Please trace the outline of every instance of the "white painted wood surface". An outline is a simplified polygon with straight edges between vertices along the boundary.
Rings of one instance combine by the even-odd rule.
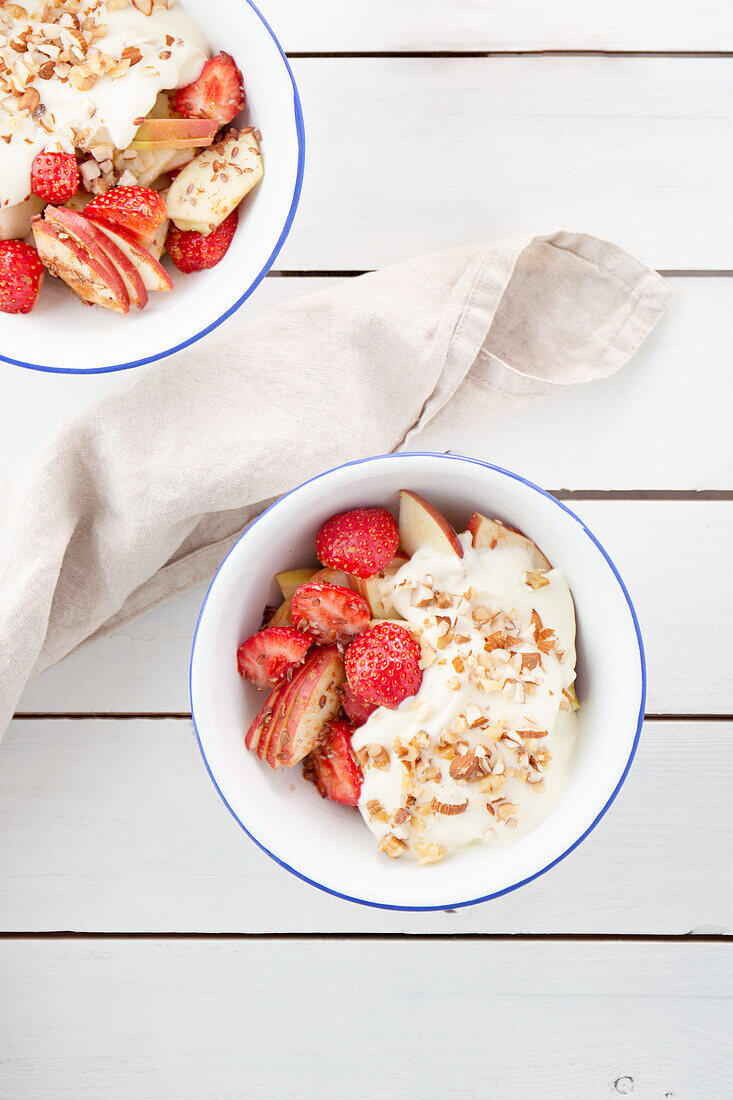
[[[467,51],[557,50],[712,51],[733,50],[733,12],[726,0],[701,0],[693,5],[680,0],[576,0],[571,4],[548,4],[538,0],[513,0],[499,5],[479,0],[361,0],[321,0],[316,4],[305,4],[300,0],[267,0],[266,15],[287,50],[300,52]]]
[[[610,378],[585,386],[573,387],[535,405],[487,423],[470,424],[455,431],[426,434],[420,444],[424,449],[456,450],[518,471],[550,489],[733,489],[733,471],[729,427],[733,419],[733,393],[730,383],[730,348],[733,341],[733,280],[722,278],[672,278],[670,282],[674,292],[665,316],[629,367]],[[0,475],[7,472],[65,418],[136,380],[139,374],[74,377],[45,375],[0,363],[4,403],[0,409]],[[242,327],[261,314],[295,297],[336,285],[339,279],[269,277],[231,324]],[[548,445],[548,441],[562,438],[563,446]]]
[[[302,206],[277,270],[306,272],[307,278],[270,276],[233,326],[299,293],[333,285],[319,274],[365,270],[438,248],[560,228],[585,230],[615,240],[655,267],[677,272],[669,312],[634,363],[610,380],[567,392],[500,421],[427,436],[422,446],[471,454],[507,466],[552,489],[623,490],[631,499],[571,502],[607,546],[629,584],[644,630],[650,671],[649,712],[697,718],[647,721],[636,762],[616,804],[587,841],[547,876],[493,903],[447,914],[388,914],[333,899],[281,871],[238,830],[206,777],[188,718],[98,718],[93,714],[186,712],[190,637],[204,590],[189,593],[37,679],[23,696],[23,711],[85,714],[84,719],[19,718],[0,749],[0,1100],[226,1100],[240,1097],[437,1095],[585,1100],[618,1095],[714,1100],[733,1094],[733,1062],[725,1030],[731,1014],[729,943],[543,940],[546,935],[637,936],[733,935],[731,768],[731,713],[731,500],[634,500],[633,490],[731,489],[733,261],[733,57],[494,56],[511,51],[732,51],[733,9],[727,0],[585,0],[549,5],[533,0],[498,5],[482,0],[263,0],[267,15],[288,50],[302,54],[406,52],[412,57],[296,57],[308,131],[308,165]],[[131,377],[55,378],[0,365],[0,476],[66,417],[132,381]],[[62,930],[101,933],[100,939],[32,937],[34,933]],[[190,935],[231,932],[275,937],[169,939],[177,930]],[[380,940],[334,939],[333,933],[384,934]],[[481,57],[419,56],[420,52],[492,54]],[[491,939],[506,932],[538,937],[522,941]],[[684,277],[683,272],[721,272],[719,277]],[[400,932],[437,938],[390,940]],[[151,938],[102,938],[139,931]]]
[[[729,714],[731,709],[730,657],[733,646],[733,591],[727,582],[733,527],[733,502],[707,501],[573,501],[571,506],[601,540],[624,577],[636,607],[644,635],[649,671],[648,713]],[[116,712],[129,713],[188,713],[188,667],[193,631],[206,588],[202,587],[174,599],[110,637],[80,651],[30,683],[19,705],[19,712],[42,713]]]
[[[615,804],[585,843],[548,874],[516,892],[483,905],[448,913],[402,914],[371,909],[328,896],[284,872],[251,842],[224,808],[204,769],[189,720],[16,720],[3,743],[0,786],[0,929],[10,931],[328,933],[333,932],[432,933],[568,933],[676,935],[733,932],[733,879],[729,873],[733,818],[730,812],[732,722],[649,721],[645,725],[635,765]]]
[[[541,56],[527,57],[296,60],[294,69],[303,99],[308,138],[308,163],[297,227],[278,258],[279,269],[362,270],[405,259],[422,251],[560,229],[586,231],[617,242],[654,267],[668,269],[728,269],[733,258],[733,213],[729,185],[733,164],[733,58],[626,58]]]
[[[731,956],[710,944],[420,942],[152,942],[123,939],[105,943],[52,941],[0,944],[0,971],[4,989],[13,991],[1,1004],[3,1096],[13,1100],[97,1100],[101,1095],[136,1100],[280,1100],[284,1097],[357,1098],[364,1100],[405,1095],[451,1098],[503,1096],[516,1100],[618,1096],[705,1098],[730,1096],[733,1087],[726,1030],[730,1017]]]

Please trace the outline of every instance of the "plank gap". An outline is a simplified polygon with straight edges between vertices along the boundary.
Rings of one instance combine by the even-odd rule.
[[[664,58],[727,59],[733,57],[733,51],[647,50],[613,50],[591,49],[582,50],[553,48],[537,50],[442,50],[348,51],[319,52],[313,51],[288,51],[287,56],[292,60],[377,59],[441,59],[523,57],[602,58]]]
[[[656,934],[634,933],[625,934],[583,933],[450,933],[442,934],[420,933],[340,932],[283,932],[263,933],[174,931],[170,932],[126,931],[103,932],[63,930],[0,932],[0,941],[27,940],[83,940],[102,941],[115,939],[164,940],[268,941],[272,940],[301,941],[337,940],[342,941],[422,941],[440,943],[447,941],[537,942],[650,943],[733,943],[733,935],[714,933]],[[457,910],[443,910],[449,914]]]

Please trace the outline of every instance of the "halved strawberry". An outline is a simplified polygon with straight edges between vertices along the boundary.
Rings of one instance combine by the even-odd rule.
[[[316,583],[307,583],[297,588],[292,598],[291,614],[294,625],[307,632],[319,642],[325,644],[349,641],[368,626],[370,619],[369,607],[365,600],[350,589],[336,585]]]
[[[120,228],[132,234],[145,248],[149,248],[154,242],[158,229],[167,216],[166,204],[162,196],[151,188],[136,186],[118,186],[95,198],[84,207],[84,216],[116,228]]]
[[[238,670],[242,676],[248,679],[259,689],[264,689],[277,683],[286,677],[289,672],[301,664],[313,640],[307,634],[289,627],[271,627],[260,631],[251,636],[238,648],[237,655]]]
[[[27,314],[31,312],[38,298],[45,274],[45,267],[37,251],[21,240],[0,241],[0,312],[15,314]]]
[[[418,693],[423,674],[420,668],[421,648],[406,628],[390,622],[381,622],[363,632],[349,647],[345,655],[345,665],[349,685],[354,692],[368,702],[395,710],[403,700]]]
[[[342,703],[343,709],[351,723],[357,728],[365,724],[372,713],[377,709],[376,704],[368,702],[355,693],[348,683],[343,687],[342,698]]]
[[[314,783],[322,797],[347,805],[354,806],[358,804],[363,779],[363,775],[351,748],[352,730],[348,723],[342,720],[337,720],[332,723],[324,741],[318,749],[310,754],[304,763],[304,776]]]
[[[399,535],[396,522],[389,512],[381,508],[362,509],[335,515],[324,524],[316,537],[316,550],[318,558],[324,565],[343,570],[360,578],[365,578],[374,575],[392,561],[399,544]]]
[[[229,123],[244,109],[246,103],[242,75],[231,56],[225,52],[221,52],[206,62],[198,78],[193,82],[177,91],[174,98],[175,111],[186,117],[214,119],[222,125]]]
[[[73,154],[62,152],[43,152],[36,155],[32,163],[31,172],[31,191],[44,201],[58,205],[65,203],[76,194],[79,184],[79,175],[76,158]]]
[[[229,249],[238,225],[239,216],[238,209],[234,209],[221,224],[207,236],[195,230],[181,230],[172,222],[167,234],[166,247],[172,262],[182,273],[191,273],[212,268],[221,262]]]

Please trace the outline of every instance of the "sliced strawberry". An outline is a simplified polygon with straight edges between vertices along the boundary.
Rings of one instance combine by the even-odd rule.
[[[105,193],[94,198],[84,209],[84,215],[104,225],[107,224],[131,233],[145,248],[149,248],[154,242],[158,229],[167,216],[166,204],[161,195],[152,189],[136,185],[134,186],[118,186]]]
[[[304,776],[314,783],[322,797],[353,807],[358,804],[363,779],[363,775],[351,748],[352,730],[348,723],[342,720],[332,722],[325,740],[317,750],[309,755],[304,764]]]
[[[349,641],[368,626],[370,619],[369,607],[365,600],[350,589],[336,585],[317,583],[307,583],[299,587],[293,594],[291,612],[293,624],[313,636],[319,643],[326,644]]]
[[[354,510],[334,516],[325,523],[317,535],[316,548],[318,558],[323,564],[336,569],[341,569],[360,578],[365,578],[374,575],[391,562],[399,546],[399,535],[397,525],[389,512],[381,508]]]
[[[357,728],[363,725],[377,708],[376,704],[368,702],[355,693],[348,683],[344,687],[342,695],[342,703],[343,709],[353,726]]]
[[[242,75],[231,56],[225,52],[221,52],[206,62],[198,78],[190,84],[180,89],[175,93],[174,101],[175,111],[188,118],[202,118],[215,119],[221,126],[231,122],[244,108],[246,103]]]
[[[406,698],[416,694],[421,684],[423,674],[420,668],[421,650],[419,645],[406,629],[394,623],[382,622],[364,631],[349,647],[345,655],[345,665],[349,685],[354,692],[368,702],[394,710]]]
[[[31,169],[31,191],[44,201],[57,205],[65,203],[76,194],[79,184],[79,175],[76,158],[73,154],[61,152],[38,153],[33,161]]]
[[[301,664],[311,644],[312,639],[302,632],[288,627],[276,627],[263,629],[250,637],[238,648],[237,655],[238,670],[242,676],[248,679],[259,689],[264,689],[284,679],[290,672]]]
[[[15,314],[27,314],[31,312],[38,298],[45,274],[45,267],[36,250],[21,240],[0,241],[0,312]]]
[[[194,230],[183,231],[171,222],[166,241],[166,247],[172,261],[178,269],[184,273],[191,273],[215,267],[224,257],[230,246],[238,225],[238,209],[235,209],[208,237]]]

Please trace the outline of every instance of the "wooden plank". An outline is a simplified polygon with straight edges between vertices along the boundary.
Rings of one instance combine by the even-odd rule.
[[[631,774],[615,805],[579,849],[545,876],[509,895],[486,904],[452,912],[402,914],[381,911],[338,900],[299,881],[272,862],[243,833],[223,806],[205,770],[188,720],[16,720],[0,748],[0,931],[20,931],[321,933],[325,932],[454,933],[576,933],[673,934],[733,931],[733,878],[724,872],[733,844],[731,722],[647,722]]]
[[[733,532],[733,502],[709,501],[577,500],[571,506],[596,534],[607,549],[627,583],[638,612],[645,641],[649,672],[648,713],[728,714],[733,711],[728,660],[733,644],[733,594],[724,581],[729,569],[729,549]],[[180,713],[189,711],[187,671],[193,632],[205,591],[202,587],[174,599],[115,634],[76,654],[29,683],[18,708],[23,713]]]
[[[308,127],[308,161],[303,196],[295,228],[278,261],[280,269],[333,271],[372,268],[431,250],[531,232],[581,230],[617,241],[653,266],[671,269],[729,269],[733,220],[728,184],[733,168],[733,131],[730,125],[733,59],[540,57],[303,59],[294,62]]]
[[[610,379],[571,388],[528,408],[506,413],[495,420],[430,431],[418,442],[421,448],[469,454],[515,470],[550,488],[593,489],[733,489],[728,425],[733,419],[733,392],[730,385],[730,318],[733,314],[733,278],[672,278],[674,293],[665,316],[631,365]],[[134,375],[74,377],[43,375],[0,364],[6,401],[0,407],[0,474],[5,473],[64,419],[76,414],[86,405],[130,384]],[[267,278],[246,308],[229,324],[240,328],[264,312],[302,294],[335,287],[341,279],[277,277]],[[556,438],[563,441],[562,447],[547,444]]]
[[[465,51],[540,50],[651,50],[656,51],[729,50],[733,48],[733,15],[724,0],[704,0],[693,6],[678,0],[578,0],[549,7],[540,0],[516,0],[512,4],[496,5],[484,0],[458,0],[448,5],[442,0],[375,0],[345,4],[340,0],[322,0],[316,5],[303,5],[301,0],[267,0],[267,16],[287,50],[300,52]]]
[[[710,1097],[731,1095],[733,1079],[725,1022],[730,1009],[731,953],[717,944],[414,942],[122,941],[8,941],[0,945],[0,970],[7,995],[0,1005],[3,1096],[60,1100],[245,1098],[272,1100],[298,1095],[334,1100],[347,1094],[370,1100],[400,1092],[462,1100],[469,1095],[504,1095],[520,1100],[626,1095]]]

